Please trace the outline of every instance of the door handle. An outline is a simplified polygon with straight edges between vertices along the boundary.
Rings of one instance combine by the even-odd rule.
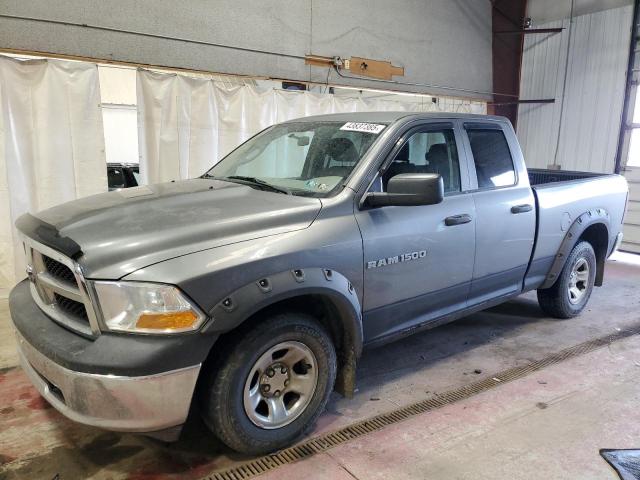
[[[532,205],[528,204],[521,204],[523,205],[518,205],[511,207],[511,213],[515,214],[524,213],[531,211],[533,209]]]
[[[445,219],[445,225],[447,226],[451,226],[463,224],[468,223],[472,221],[472,219],[471,215],[467,214],[460,214],[458,215],[450,216],[446,218]]]

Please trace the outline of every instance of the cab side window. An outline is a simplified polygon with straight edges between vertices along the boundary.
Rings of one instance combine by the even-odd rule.
[[[493,188],[514,185],[516,180],[514,167],[509,147],[506,139],[502,130],[492,129],[483,130],[481,129],[469,129],[467,132],[473,156],[476,172],[478,184],[478,188]]]
[[[389,181],[395,175],[406,173],[433,173],[440,174],[443,179],[445,193],[461,192],[459,161],[453,130],[448,129],[419,132],[414,133],[410,136],[396,155],[382,177],[382,187],[385,192]]]

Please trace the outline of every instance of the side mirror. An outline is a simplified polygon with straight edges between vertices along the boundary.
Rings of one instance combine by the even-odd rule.
[[[371,207],[394,206],[408,206],[429,205],[441,203],[444,198],[444,187],[442,177],[438,174],[400,174],[393,177],[389,180],[387,187],[387,192],[371,192],[367,194],[366,200],[365,204]]]

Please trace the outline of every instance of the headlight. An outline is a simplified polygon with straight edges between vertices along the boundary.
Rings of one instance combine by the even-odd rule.
[[[161,284],[134,282],[117,282],[95,281],[93,283],[104,323],[109,330],[113,330],[140,333],[176,333],[195,330],[199,328],[206,317],[199,309],[190,303],[176,287]]]

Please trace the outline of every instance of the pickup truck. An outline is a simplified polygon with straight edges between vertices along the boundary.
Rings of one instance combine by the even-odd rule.
[[[42,395],[60,412],[78,422],[117,431],[144,432],[166,440],[175,439],[193,407],[220,440],[236,451],[255,454],[273,451],[291,443],[313,426],[333,390],[348,396],[354,392],[357,363],[364,346],[373,346],[483,310],[535,288],[541,308],[550,316],[563,319],[576,316],[585,308],[594,287],[602,284],[606,259],[619,246],[628,187],[623,177],[574,172],[528,171],[510,122],[500,117],[447,114],[385,112],[340,114],[304,118],[274,125],[243,143],[199,178],[136,187],[92,196],[20,217],[16,224],[25,245],[28,278],[11,290],[10,305],[22,366]]]
[[[108,187],[109,191],[118,190],[124,188],[131,188],[139,185],[139,164],[123,163],[107,163],[107,173]]]

